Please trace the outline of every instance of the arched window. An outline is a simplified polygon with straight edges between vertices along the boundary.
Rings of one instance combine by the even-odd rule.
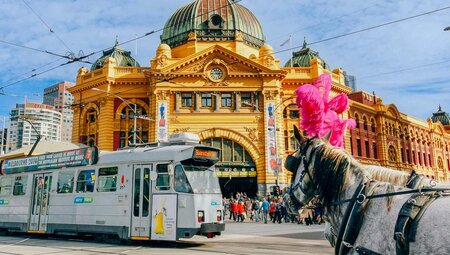
[[[444,168],[443,161],[441,157],[438,157],[438,166],[439,170],[440,170],[444,171],[445,169]]]
[[[136,106],[136,127],[134,125],[134,121],[135,115],[134,106],[132,103],[130,106],[126,105],[118,114],[120,119],[120,141],[119,148],[126,147],[133,144],[134,140],[134,131],[135,127],[136,129],[136,143],[148,143],[148,139],[149,121],[153,121],[147,117],[147,111],[145,107],[138,104]]]
[[[359,120],[360,122],[358,114],[356,113],[355,112],[354,117],[356,124],[356,128],[360,128],[360,127]]]
[[[396,150],[395,150],[394,146],[390,145],[392,146],[389,146],[388,153],[389,161],[394,162],[398,161],[397,160]]]
[[[98,121],[98,114],[97,110],[93,107],[86,109],[86,111],[85,116],[82,122],[81,135],[81,143],[85,144],[89,146],[95,146],[97,143]]]
[[[368,122],[366,116],[363,116],[363,126],[364,130],[368,130]]]
[[[226,138],[217,138],[208,138],[200,142],[205,145],[210,146],[221,149],[221,157],[219,161],[216,165],[216,169],[220,171],[231,172],[241,172],[256,171],[256,166],[252,158],[246,149],[240,144],[232,140]]]
[[[372,132],[376,132],[376,126],[375,121],[372,117],[371,122],[371,130]]]

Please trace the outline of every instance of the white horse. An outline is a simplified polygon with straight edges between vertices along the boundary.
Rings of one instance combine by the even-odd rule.
[[[297,167],[294,171],[295,177],[291,194],[297,199],[300,204],[305,204],[313,197],[317,195],[322,198],[325,209],[324,217],[335,230],[340,228],[343,223],[347,208],[351,201],[340,203],[338,202],[354,197],[361,184],[366,184],[364,196],[357,196],[361,206],[359,210],[363,211],[363,219],[360,223],[360,229],[356,233],[356,238],[352,244],[346,243],[337,243],[336,254],[343,254],[343,250],[351,254],[363,254],[360,250],[385,254],[396,254],[396,242],[394,238],[395,227],[399,212],[402,207],[410,198],[412,194],[405,194],[381,198],[363,199],[367,196],[376,195],[409,190],[401,183],[397,186],[387,182],[371,181],[373,174],[346,152],[341,149],[333,147],[325,140],[314,138],[305,140],[297,130],[296,136],[300,144],[300,150],[294,155],[297,160]],[[437,199],[427,208],[419,222],[414,242],[409,243],[410,254],[450,254],[450,235],[448,231],[450,224],[450,197],[443,197]],[[423,187],[428,180],[423,180],[425,183],[418,185]],[[348,249],[342,249],[343,245]]]

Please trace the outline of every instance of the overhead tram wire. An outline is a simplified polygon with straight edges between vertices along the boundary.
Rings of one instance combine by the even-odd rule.
[[[30,76],[14,82],[4,86],[0,87],[0,90],[4,90],[3,89],[14,85],[24,81],[28,80],[37,76],[43,74],[61,67],[72,63],[77,61],[68,61],[65,63],[63,63],[59,65],[46,70],[38,73],[33,74]]]
[[[83,60],[91,56],[104,51],[111,49],[111,47],[105,48],[101,50],[95,51],[89,54],[77,57],[72,56],[74,55],[67,56],[54,53],[46,50],[42,50],[14,43],[8,42],[0,39],[0,43],[3,43],[15,46],[40,52],[64,58],[71,60],[64,64],[65,65],[76,62],[82,62],[91,64],[93,63]],[[148,36],[164,30],[166,28],[174,27],[176,25],[170,25],[172,26],[165,27],[145,33],[144,35],[138,36],[131,39],[118,44],[118,45],[122,45]],[[212,10],[206,13],[207,14],[238,3],[244,0],[235,0],[230,3]],[[32,78],[41,74],[40,72],[39,74],[35,74],[29,77],[13,83],[14,84],[9,84],[0,88],[8,87],[18,83]],[[189,20],[194,19],[201,16],[206,14],[204,14],[187,19]]]
[[[73,54],[73,52],[70,48],[58,35],[43,19],[28,3],[24,0],[22,0],[25,5],[37,16],[44,25],[48,28],[50,33],[54,34],[64,46],[68,49],[71,54]]]
[[[378,25],[358,30],[343,34],[324,39],[320,40],[310,43],[308,43],[308,45],[312,45],[344,37],[355,34],[367,31],[385,26],[391,25],[397,23],[408,20],[416,18],[430,14],[450,9],[450,5],[442,8],[427,12],[412,16],[396,20]],[[297,46],[282,50],[274,52],[274,54],[290,51],[303,47],[303,45],[299,45],[301,46]]]
[[[450,62],[450,59],[445,59],[447,60],[425,64],[418,66],[414,66],[406,68],[396,70],[387,72],[370,75],[360,77],[358,80],[362,80],[375,77],[381,76],[398,73],[401,72],[405,72],[420,69],[435,65],[442,64]]]
[[[276,39],[283,38],[283,37],[298,33],[298,32],[303,31],[308,29],[317,27],[321,26],[325,24],[331,23],[332,21],[336,21],[342,19],[346,17],[350,17],[354,15],[355,14],[362,12],[375,6],[378,6],[378,4],[374,4],[364,8],[357,11],[353,11],[352,13],[346,14],[341,15],[341,16],[330,18],[322,22],[308,26],[303,27],[296,30],[288,34],[280,35],[281,36],[276,36],[272,39],[268,41],[270,42],[273,41]]]
[[[11,82],[17,78],[17,77],[21,77],[30,73],[32,73],[47,66],[57,62],[65,58],[58,58],[58,59],[48,63],[36,68],[32,69],[32,70],[22,74],[18,75],[16,75],[16,78],[13,78],[8,80],[2,83],[7,83]]]

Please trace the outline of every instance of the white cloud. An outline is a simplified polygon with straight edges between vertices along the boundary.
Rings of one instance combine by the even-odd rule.
[[[292,35],[292,46],[301,46],[305,35],[308,42],[312,42],[444,7],[448,4],[439,0],[417,1],[404,0],[392,1],[369,0],[365,1],[352,0],[316,1],[280,0],[276,1],[258,0],[244,0],[240,3],[250,9],[260,20],[269,43],[277,50],[282,42]],[[450,10],[446,10],[407,21],[322,43],[310,46],[333,67],[341,67],[349,73],[361,77],[369,76],[445,60],[450,58],[450,32],[444,32],[442,28],[450,26],[449,16]],[[85,54],[111,47],[117,34],[121,42],[163,27],[165,22],[176,9],[191,1],[189,0],[158,1],[154,0],[137,0],[124,2],[118,0],[93,2],[86,0],[71,1],[27,0],[29,4],[77,55],[80,50]],[[393,74],[379,75],[359,81],[358,88],[368,91],[374,91],[383,98],[385,103],[396,103],[400,110],[423,119],[431,115],[439,103],[443,106],[444,110],[450,110],[450,104],[447,99],[449,95],[448,86],[450,82],[449,65],[445,63]],[[0,39],[65,55],[67,49],[30,10],[22,1],[0,0]],[[11,46],[0,43],[0,84],[52,61],[57,58],[45,54]],[[75,80],[78,68],[89,64],[74,63],[10,87],[5,92],[17,94],[41,93],[42,88],[62,80]],[[142,66],[147,66],[159,43],[159,33],[147,37],[138,41],[138,60]],[[19,99],[16,97],[3,97],[0,101],[0,115],[7,115],[10,107]],[[285,63],[289,58],[289,51],[276,55]],[[134,53],[134,42],[121,47]],[[101,55],[97,54],[89,59],[92,62]],[[36,72],[47,70],[44,68]]]

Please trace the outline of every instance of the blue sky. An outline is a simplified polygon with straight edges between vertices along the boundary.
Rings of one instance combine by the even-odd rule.
[[[375,93],[382,98],[385,104],[394,103],[402,111],[424,120],[437,110],[440,103],[444,110],[450,110],[450,31],[444,33],[443,28],[450,26],[450,8],[443,11],[361,33],[321,43],[311,45],[332,68],[339,67],[356,76],[358,89]],[[85,0],[63,0],[59,1],[41,0],[24,0],[45,21],[45,25],[22,0],[0,0],[0,40],[65,55],[69,51],[87,54],[113,46],[117,34],[119,41],[125,41],[163,27],[165,22],[176,9],[192,1],[188,0],[132,0],[128,1],[110,0],[91,1]],[[365,0],[314,0],[243,0],[239,3],[249,8],[257,17],[263,26],[267,41],[277,51],[285,49],[279,45],[292,35],[292,46],[301,46],[305,36],[309,43],[449,6],[449,1],[439,0]],[[0,88],[63,63],[58,57],[5,44],[0,42]],[[8,115],[15,103],[24,101],[26,95],[30,101],[40,101],[44,88],[63,80],[75,81],[78,68],[85,66],[89,68],[89,64],[73,63],[8,87],[2,91],[10,96],[0,96],[0,116]],[[137,41],[137,59],[141,66],[148,66],[160,41],[158,32]],[[284,64],[289,58],[289,52],[276,54]],[[121,47],[134,53],[136,44],[132,42]],[[88,59],[93,63],[101,54],[97,54]],[[55,33],[49,32],[49,26]]]

